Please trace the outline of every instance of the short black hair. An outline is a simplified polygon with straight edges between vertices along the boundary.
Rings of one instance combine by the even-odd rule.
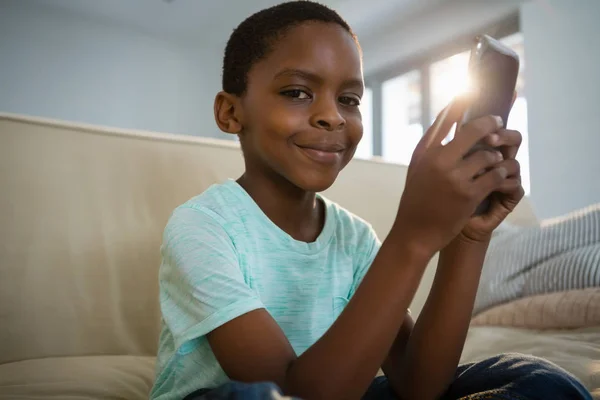
[[[248,80],[248,74],[253,65],[268,55],[277,39],[281,38],[289,29],[306,22],[320,22],[337,24],[350,33],[358,45],[356,36],[348,24],[338,13],[324,5],[316,2],[305,0],[299,0],[282,3],[255,13],[246,19],[233,31],[226,45],[223,63],[222,80],[222,91],[240,96],[244,94],[247,88]]]

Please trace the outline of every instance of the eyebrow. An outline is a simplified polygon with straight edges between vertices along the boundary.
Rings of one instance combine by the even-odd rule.
[[[303,70],[286,68],[279,72],[275,75],[275,79],[286,76],[293,76],[302,78],[306,80],[311,81],[318,84],[322,84],[324,80],[321,76],[311,72]],[[353,87],[357,86],[363,88],[363,81],[360,79],[348,79],[343,82],[343,86],[348,87]]]

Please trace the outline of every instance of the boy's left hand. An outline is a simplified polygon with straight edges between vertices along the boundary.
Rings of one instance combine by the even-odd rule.
[[[524,195],[524,190],[521,184],[520,165],[516,159],[516,155],[522,142],[522,136],[520,132],[513,130],[499,130],[497,134],[488,136],[485,140],[486,144],[498,149],[502,154],[504,159],[497,166],[497,168],[505,168],[507,172],[506,177],[499,188],[497,188],[491,198],[491,204],[488,212],[482,215],[473,216],[462,230],[460,238],[469,241],[481,242],[489,240],[492,233],[509,214],[513,211]]]

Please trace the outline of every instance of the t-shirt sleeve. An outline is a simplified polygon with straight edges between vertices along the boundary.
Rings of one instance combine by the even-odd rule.
[[[360,231],[357,240],[356,251],[355,255],[353,284],[350,291],[349,298],[351,298],[360,284],[374,260],[381,246],[381,242],[372,226],[365,223]]]
[[[191,340],[205,335],[229,321],[250,311],[264,307],[256,292],[250,288],[239,265],[237,253],[233,241],[217,219],[211,212],[188,207],[180,207],[174,212],[165,228],[161,250],[162,260],[159,275],[160,304],[163,320],[173,336],[176,348]]]

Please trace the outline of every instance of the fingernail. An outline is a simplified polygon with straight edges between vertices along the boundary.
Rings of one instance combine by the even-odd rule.
[[[502,127],[503,125],[503,119],[499,116],[494,116],[495,119],[497,123],[498,128]]]
[[[505,167],[502,167],[498,168],[498,171],[504,180],[507,176],[508,172]]]
[[[490,136],[490,140],[491,144],[495,144],[498,143],[499,139],[499,135],[497,134],[491,134]]]
[[[496,152],[496,156],[498,161],[502,161],[504,158],[503,159],[503,154],[500,152]]]

